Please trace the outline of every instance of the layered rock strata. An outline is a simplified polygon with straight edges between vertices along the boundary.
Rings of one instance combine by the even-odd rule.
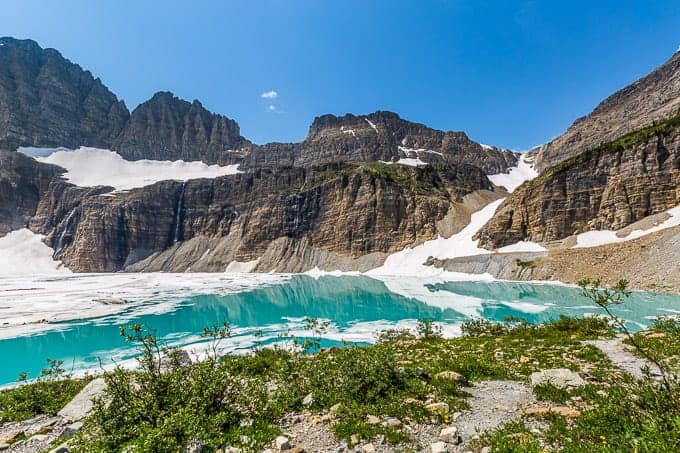
[[[497,248],[525,240],[548,242],[561,239],[571,235],[591,230],[618,230],[647,216],[667,210],[680,204],[680,116],[652,127],[646,128],[581,154],[545,171],[537,178],[521,186],[507,198],[478,235],[481,245],[489,249]]]

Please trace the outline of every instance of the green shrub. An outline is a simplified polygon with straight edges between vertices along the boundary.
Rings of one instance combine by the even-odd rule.
[[[25,382],[28,377],[27,373],[22,373],[19,378],[20,383],[18,386],[0,391],[0,422],[16,421],[29,419],[39,415],[55,415],[89,382],[89,378],[75,380],[70,378],[62,367],[63,361],[47,359],[48,367],[42,370],[41,374],[34,382]]]

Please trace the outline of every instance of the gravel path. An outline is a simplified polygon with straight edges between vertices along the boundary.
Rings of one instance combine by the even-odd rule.
[[[641,379],[645,377],[643,369],[649,367],[652,377],[659,378],[660,374],[659,370],[656,366],[644,359],[633,355],[628,346],[623,343],[623,338],[617,336],[617,338],[605,340],[591,340],[585,341],[582,343],[592,345],[602,350],[613,363],[617,366],[637,379]]]

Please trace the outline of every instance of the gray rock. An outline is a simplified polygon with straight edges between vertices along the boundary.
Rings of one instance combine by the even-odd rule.
[[[558,369],[551,369],[535,372],[530,375],[530,381],[532,386],[536,386],[544,384],[551,384],[556,387],[563,389],[583,386],[587,383],[576,373],[566,368],[560,368]]]
[[[307,395],[304,398],[302,402],[303,406],[308,407],[312,406],[313,405],[315,400],[314,399],[313,395],[311,393]]]
[[[177,369],[183,367],[191,365],[192,361],[190,357],[188,352],[182,349],[174,349],[162,355],[160,361],[160,368],[161,372],[169,372]]]
[[[69,402],[58,414],[60,416],[69,421],[73,422],[81,420],[90,414],[93,408],[93,399],[97,398],[102,396],[106,387],[105,382],[103,378],[97,378],[86,385],[84,389]]]
[[[440,441],[434,443],[430,445],[430,452],[433,453],[445,453],[449,452],[448,445],[444,442]]]
[[[374,453],[376,450],[375,446],[371,443],[368,443],[362,447],[362,452],[365,453]]]
[[[384,421],[385,426],[394,428],[398,428],[402,426],[402,421],[396,418],[390,417]]]
[[[281,451],[290,449],[291,445],[289,439],[285,436],[279,436],[274,440],[274,444],[277,449]]]
[[[81,430],[83,426],[83,422],[82,421],[79,421],[72,423],[64,427],[64,429],[61,434],[61,437],[65,437],[70,436]]]
[[[2,37],[0,41],[0,135],[0,148],[11,149],[21,146],[63,146],[67,147],[92,146],[107,148],[119,134],[129,117],[129,113],[125,105],[96,78],[92,74],[66,59],[55,49],[43,49],[34,41]]]
[[[439,436],[439,439],[444,442],[451,443],[457,443],[459,436],[457,427],[453,426],[449,426],[442,429]]]

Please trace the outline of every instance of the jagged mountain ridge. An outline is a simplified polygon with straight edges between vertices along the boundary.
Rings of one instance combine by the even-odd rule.
[[[442,131],[433,129],[421,124],[404,120],[394,112],[378,111],[367,115],[359,115],[347,114],[343,116],[325,115],[315,118],[304,141],[294,144],[271,143],[255,148],[244,160],[244,167],[261,167],[287,165],[305,166],[338,161],[381,161],[392,162],[401,159],[416,159],[429,163],[472,164],[481,168],[488,174],[502,173],[517,163],[516,153],[494,147],[485,147],[469,139],[464,132]]]
[[[618,230],[649,216],[675,207],[680,204],[680,52],[676,52],[669,60],[646,76],[608,97],[589,115],[576,121],[563,135],[532,152],[541,173],[539,177],[523,185],[509,196],[478,234],[482,246],[491,249],[522,241],[550,242],[592,230]]]
[[[0,69],[0,148],[14,149],[20,146],[63,146],[68,147],[89,146],[112,149],[128,160],[142,159],[200,161],[210,164],[225,164],[242,163],[248,167],[287,165],[303,166],[338,161],[394,160],[417,153],[399,149],[402,142],[414,149],[421,146],[444,155],[423,152],[422,160],[476,164],[489,173],[504,172],[517,161],[514,153],[496,148],[486,149],[469,139],[464,133],[436,131],[420,124],[408,122],[389,112],[378,112],[361,117],[327,115],[317,118],[312,125],[307,139],[300,143],[255,145],[242,136],[237,122],[224,116],[210,112],[197,101],[187,102],[168,92],[159,92],[129,113],[126,106],[97,79],[53,49],[42,49],[35,41],[0,38]],[[352,134],[339,131],[344,127],[357,127],[357,123],[364,127]],[[372,129],[364,119],[373,118],[380,131]],[[365,135],[366,127],[374,136]]]
[[[230,118],[207,111],[199,101],[187,102],[168,92],[159,92],[129,113],[124,103],[88,72],[66,59],[55,49],[41,49],[35,41],[0,38],[0,69],[0,148],[14,149],[20,146],[47,147],[62,146],[69,147],[90,146],[114,150],[129,161],[142,159],[200,161],[210,164],[226,164],[243,163],[244,167],[253,168],[285,165],[304,166],[340,161],[394,160],[418,156],[425,162],[467,163],[477,165],[488,173],[504,172],[516,163],[516,156],[511,152],[493,147],[485,148],[471,140],[462,132],[443,132],[404,120],[392,112],[377,112],[364,116],[347,115],[340,117],[325,115],[314,120],[308,136],[303,142],[290,144],[272,143],[258,146],[241,136],[238,123]],[[369,126],[372,117],[376,129]],[[422,153],[415,152],[421,146]]]
[[[648,128],[574,157],[546,170],[536,179],[524,184],[509,196],[479,233],[482,246],[492,249],[522,241],[548,242],[592,230],[618,230],[651,215],[662,212],[680,205],[680,116],[655,127]]]
[[[14,149],[20,146],[63,146],[67,147],[88,146],[108,147],[119,134],[129,117],[126,106],[97,79],[88,71],[64,58],[55,49],[42,49],[33,40],[20,40],[4,37],[0,41],[0,148]]]
[[[240,129],[237,122],[224,116],[212,113],[205,109],[199,101],[195,100],[191,103],[180,99],[169,92],[158,92],[149,100],[138,106],[132,113],[129,120],[113,144],[112,149],[128,160],[150,159],[155,160],[179,160],[190,161],[201,160],[207,163],[229,164],[239,161],[241,156],[239,152],[243,147],[247,148],[252,144],[240,135]]]
[[[461,132],[442,132],[408,121],[389,111],[357,116],[324,115],[315,119],[304,142],[257,146],[241,136],[238,123],[226,117],[208,112],[198,101],[188,102],[161,91],[130,113],[98,80],[94,91],[122,113],[111,121],[110,115],[102,114],[99,123],[72,114],[83,107],[69,97],[63,102],[68,108],[58,109],[62,89],[46,94],[52,100],[43,106],[42,116],[62,117],[61,135],[50,132],[48,135],[23,130],[24,122],[11,122],[19,116],[9,116],[3,130],[10,139],[2,143],[11,146],[80,146],[79,140],[88,137],[86,145],[111,148],[128,160],[199,160],[211,164],[240,163],[243,173],[214,179],[197,179],[186,182],[164,181],[137,189],[112,193],[113,187],[77,187],[60,177],[66,170],[40,163],[12,151],[4,152],[10,158],[0,160],[0,170],[11,177],[9,183],[2,186],[11,207],[0,212],[7,231],[28,225],[35,232],[46,235],[45,242],[55,250],[54,256],[75,271],[186,270],[188,268],[221,272],[232,261],[261,259],[259,270],[307,270],[312,262],[353,267],[379,265],[383,256],[414,243],[451,233],[467,223],[474,201],[498,198],[504,193],[496,190],[485,174],[506,172],[518,158],[510,151],[480,145]],[[5,40],[5,47],[29,47],[36,60],[45,56],[55,68],[51,84],[64,85],[88,99],[72,81],[75,76],[64,81],[59,76],[66,69],[90,82],[91,75],[51,50],[43,50],[31,41]],[[403,158],[433,164],[418,168],[390,164]],[[11,78],[30,86],[36,80],[16,69]],[[22,110],[28,101],[13,106],[22,116],[36,115]],[[34,177],[22,180],[28,161]],[[0,85],[0,91],[11,92],[15,85]],[[19,191],[4,190],[20,181]],[[6,94],[21,98],[23,91]]]

